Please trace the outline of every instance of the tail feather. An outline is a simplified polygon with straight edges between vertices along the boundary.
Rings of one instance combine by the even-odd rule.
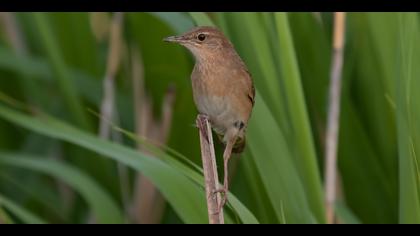
[[[238,139],[235,144],[232,150],[232,153],[240,154],[241,153],[244,151],[246,144],[246,138],[244,137],[245,138]]]
[[[234,145],[232,149],[232,153],[239,154],[243,152],[245,148],[246,144],[246,139],[245,137],[243,138],[238,138]],[[226,145],[223,141],[223,135],[216,133],[218,139],[223,146],[226,147]]]

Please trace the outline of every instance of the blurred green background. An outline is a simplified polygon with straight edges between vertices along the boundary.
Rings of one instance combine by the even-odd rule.
[[[194,125],[197,112],[194,107],[189,76],[195,61],[187,50],[178,45],[167,44],[162,41],[164,37],[183,33],[197,25],[214,25],[220,28],[233,43],[252,73],[257,93],[256,102],[247,133],[247,148],[243,155],[231,158],[231,192],[225,213],[226,223],[325,223],[324,188],[324,154],[334,19],[332,13],[171,13],[0,13],[0,223],[208,223],[198,132]],[[347,13],[346,24],[338,156],[339,178],[336,211],[338,223],[420,223],[420,18],[418,13]],[[221,164],[221,145],[216,143],[217,160]]]

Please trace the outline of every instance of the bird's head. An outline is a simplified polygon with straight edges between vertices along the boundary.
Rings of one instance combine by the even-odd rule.
[[[206,26],[202,26],[200,27],[196,27],[189,31],[179,36],[171,36],[164,39],[165,42],[171,42],[180,44],[190,50],[197,60],[206,59],[209,57],[212,57],[219,54],[224,50],[230,50],[232,47],[232,45],[222,32],[218,29],[214,27]]]

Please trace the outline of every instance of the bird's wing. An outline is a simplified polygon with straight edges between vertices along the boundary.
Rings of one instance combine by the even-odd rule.
[[[252,76],[250,72],[246,69],[247,79],[245,80],[244,81],[246,88],[247,96],[250,101],[252,104],[253,107],[255,103],[255,88],[252,80]]]

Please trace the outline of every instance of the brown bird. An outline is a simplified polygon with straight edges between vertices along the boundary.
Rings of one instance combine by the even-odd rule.
[[[228,182],[228,162],[232,153],[240,153],[244,150],[245,144],[245,133],[254,103],[255,91],[250,73],[232,44],[222,32],[214,27],[204,26],[194,28],[180,36],[173,36],[163,39],[167,42],[174,42],[182,45],[191,51],[195,58],[196,62],[191,76],[194,102],[200,114],[205,115],[208,119],[213,129],[225,146],[224,156],[224,187],[217,192],[222,192],[224,197],[222,202],[221,207],[227,202]]]

